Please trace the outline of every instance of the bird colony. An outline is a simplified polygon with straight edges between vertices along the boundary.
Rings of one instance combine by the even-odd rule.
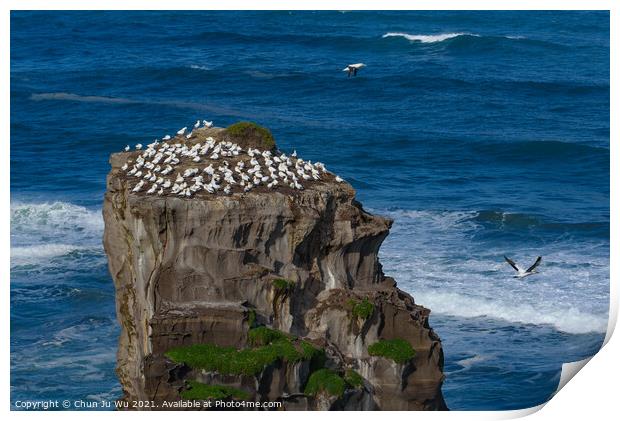
[[[129,159],[121,168],[134,183],[130,182],[131,192],[144,192],[149,195],[174,195],[188,198],[200,192],[205,192],[212,195],[220,194],[229,195],[235,192],[249,192],[261,186],[271,190],[285,187],[295,190],[303,190],[308,183],[319,181],[328,174],[324,164],[318,162],[314,163],[298,158],[295,150],[290,156],[283,153],[275,154],[268,150],[263,151],[249,147],[245,150],[235,143],[228,141],[218,141],[208,136],[203,143],[198,143],[188,146],[185,142],[193,137],[193,132],[187,133],[187,126],[178,131],[174,138],[168,135],[149,144],[143,150],[141,144],[136,144],[135,149],[142,151],[135,159]],[[199,120],[194,125],[194,129],[212,127],[212,122]],[[345,181],[336,175],[335,180],[340,183]],[[125,146],[125,152],[130,151],[131,147]]]

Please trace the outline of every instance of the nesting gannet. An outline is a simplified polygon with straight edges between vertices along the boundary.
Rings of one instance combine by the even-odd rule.
[[[211,121],[209,121],[203,120],[203,123],[204,127],[205,127],[209,128],[213,126],[213,122]]]
[[[138,150],[142,149],[142,144],[139,143],[135,145],[135,149]]]
[[[536,260],[532,266],[525,270],[518,265],[512,260],[505,256],[504,257],[506,262],[510,264],[517,273],[514,277],[517,278],[521,278],[538,273],[536,270],[537,266],[541,263],[542,257],[538,256]]]
[[[344,181],[341,177],[337,176],[336,175],[335,180],[339,183],[345,182]]]
[[[185,133],[187,129],[187,127],[184,127],[178,131],[177,134],[177,135],[181,135],[185,134]]]
[[[200,125],[200,120],[197,120],[195,124],[194,123],[194,128],[198,128]]]
[[[133,189],[132,192],[136,192],[140,191],[140,190],[144,184],[144,181],[142,180],[140,181],[139,181]]]
[[[167,135],[163,137],[162,140],[170,140],[171,138],[171,136],[169,135]]]
[[[359,69],[366,66],[364,63],[357,63],[355,64],[351,64],[344,68],[343,70],[344,72],[348,72],[348,77],[351,77],[351,75],[356,76]]]
[[[130,146],[128,145],[126,145],[126,147],[124,149],[126,152],[130,150]]]

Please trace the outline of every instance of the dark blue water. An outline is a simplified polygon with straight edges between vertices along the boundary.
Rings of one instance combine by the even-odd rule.
[[[445,396],[450,409],[517,409],[545,402],[556,388],[562,363],[593,355],[600,347],[606,327],[609,293],[609,14],[604,12],[443,12],[262,13],[126,12],[13,12],[11,18],[11,399],[112,399],[121,393],[114,371],[117,334],[113,287],[100,242],[103,226],[100,214],[109,154],[129,144],[149,142],[203,117],[223,126],[248,118],[271,128],[281,148],[321,162],[353,184],[367,209],[395,218],[393,231],[380,252],[385,271],[432,311],[431,323],[443,340],[446,360]],[[525,265],[542,253],[541,274],[516,282],[501,255],[507,254]],[[356,61],[368,64],[356,78],[347,78],[341,68]]]

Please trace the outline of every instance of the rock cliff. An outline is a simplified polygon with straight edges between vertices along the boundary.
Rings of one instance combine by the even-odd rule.
[[[282,409],[425,410],[447,409],[441,395],[443,355],[440,339],[428,325],[429,310],[416,304],[410,295],[398,289],[393,279],[384,275],[376,253],[390,230],[391,220],[367,213],[355,199],[355,189],[327,171],[298,189],[286,187],[272,190],[261,185],[247,192],[237,188],[226,194],[202,192],[186,197],[170,194],[147,194],[136,189],[126,165],[149,153],[137,151],[112,154],[103,209],[105,225],[104,244],[116,290],[117,315],[121,328],[116,368],[126,401],[141,400],[159,403],[197,399],[213,399],[282,402]],[[168,141],[178,146],[233,140],[242,152],[256,144],[254,133],[203,127],[194,131],[191,140],[181,135]],[[206,155],[196,167],[203,168],[210,162]],[[179,162],[178,173],[192,165]]]

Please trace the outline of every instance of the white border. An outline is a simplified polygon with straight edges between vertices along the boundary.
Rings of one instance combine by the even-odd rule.
[[[521,0],[493,1],[489,0],[449,1],[422,0],[409,2],[388,0],[378,1],[359,0],[355,1],[291,1],[273,0],[264,2],[231,0],[224,2],[181,0],[171,1],[144,0],[102,1],[67,0],[59,1],[27,0],[4,0],[0,5],[3,12],[0,23],[2,62],[1,92],[3,104],[0,120],[4,140],[1,144],[0,163],[0,193],[3,200],[0,210],[4,223],[0,225],[2,235],[0,250],[5,269],[10,267],[10,233],[8,223],[10,216],[9,166],[10,162],[10,16],[10,10],[49,9],[66,10],[74,9],[89,10],[110,9],[145,10],[230,10],[234,9],[261,10],[369,10],[384,9],[447,10],[611,10],[611,116],[617,111],[618,90],[613,78],[618,71],[618,2],[601,0],[580,1],[576,0]],[[597,417],[604,419],[617,412],[617,395],[620,348],[619,340],[611,336],[616,323],[618,311],[618,251],[617,247],[618,229],[616,218],[611,217],[611,241],[610,260],[611,300],[609,325],[605,340],[606,346],[587,364],[588,368],[579,374],[577,381],[571,382],[547,404],[544,410],[537,412],[545,405],[518,411],[488,412],[460,412],[428,413],[392,412],[382,415],[376,412],[359,412],[349,413],[358,420],[385,415],[405,420],[410,418],[475,420],[516,418],[536,412],[536,419],[578,419]],[[46,416],[52,419],[83,418],[85,414],[81,412],[42,413],[9,411],[10,387],[9,342],[10,320],[9,274],[7,269],[3,291],[4,317],[3,353],[6,370],[2,380],[3,391],[1,405],[12,419]],[[245,419],[249,416],[260,418],[290,416],[290,413],[202,413],[183,413],[183,417],[192,418]],[[614,172],[618,167],[617,145],[611,141],[611,215],[617,215],[619,210],[615,189],[617,176]],[[168,419],[173,413],[116,413],[114,417]],[[616,142],[619,138],[618,125],[612,119],[610,135]],[[298,412],[293,415],[302,419],[310,419],[318,414],[311,412]],[[88,417],[109,419],[110,413],[89,413]],[[342,414],[324,413],[324,417],[342,417]]]

